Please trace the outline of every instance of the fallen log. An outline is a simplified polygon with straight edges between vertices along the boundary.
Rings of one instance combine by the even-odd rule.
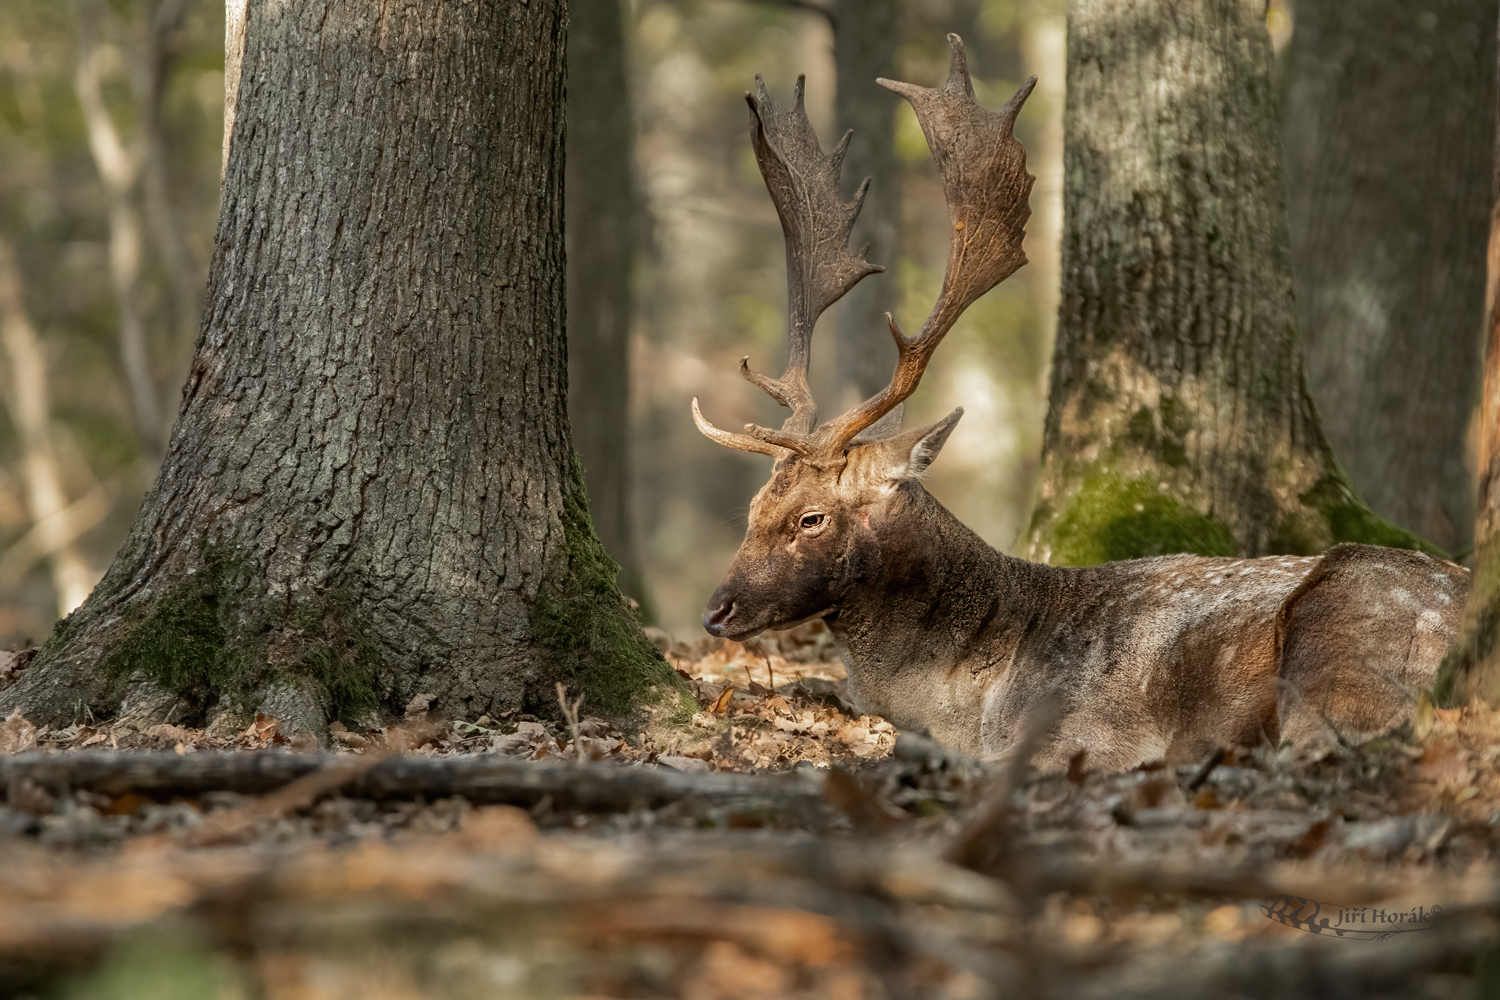
[[[460,796],[474,804],[506,804],[531,807],[549,798],[554,808],[607,812],[661,808],[674,802],[690,802],[710,808],[818,811],[824,810],[823,775],[799,773],[771,776],[684,772],[596,763],[581,765],[517,760],[489,755],[437,757],[393,755],[369,765],[336,786],[341,795],[381,800]],[[27,779],[58,795],[77,790],[114,796],[132,793],[150,797],[195,796],[218,790],[259,796],[329,768],[348,769],[350,755],[277,751],[205,752],[183,755],[167,751],[31,751],[0,759],[0,785],[9,788]]]

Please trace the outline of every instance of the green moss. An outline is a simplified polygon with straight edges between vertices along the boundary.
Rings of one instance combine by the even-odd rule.
[[[121,639],[102,666],[115,677],[139,674],[201,708],[218,702],[243,710],[253,707],[252,700],[279,672],[311,676],[329,695],[331,716],[350,723],[378,707],[375,679],[381,651],[359,628],[351,599],[339,591],[306,598],[287,609],[247,597],[253,582],[236,562],[215,551],[207,551],[198,570],[188,575],[127,624]],[[291,639],[296,658],[288,662],[267,664],[267,641],[271,635]]]
[[[174,693],[204,692],[221,687],[238,676],[240,666],[236,658],[226,655],[227,634],[220,621],[218,597],[213,589],[197,586],[196,581],[175,588],[159,598],[149,613],[133,624],[106,665],[116,675],[142,674]]]
[[[642,703],[674,698],[678,715],[688,700],[684,684],[645,636],[636,615],[615,585],[619,566],[610,558],[594,531],[588,509],[582,467],[575,454],[570,484],[564,495],[563,523],[567,564],[552,589],[539,594],[532,617],[533,633],[555,655],[564,675],[585,695],[587,705],[597,711],[616,716],[631,714]]]
[[[1085,479],[1077,494],[1069,502],[1052,529],[1052,562],[1056,565],[1092,565],[1110,561],[1184,552],[1210,556],[1234,556],[1238,550],[1228,525],[1185,506],[1174,497],[1159,490],[1153,480],[1144,477],[1125,483],[1113,472],[1100,472]]]
[[[1481,558],[1473,576],[1463,631],[1447,654],[1436,675],[1432,693],[1433,702],[1440,707],[1457,707],[1477,695],[1492,705],[1500,702],[1500,672],[1494,669],[1497,650],[1500,646],[1500,568],[1495,565],[1496,560]]]
[[[1399,527],[1371,511],[1339,470],[1327,475],[1299,498],[1305,505],[1318,513],[1326,523],[1331,543],[1352,542],[1421,551],[1439,558],[1448,558],[1448,553],[1415,533]],[[1289,548],[1272,548],[1273,554],[1312,554],[1305,550]],[[1289,540],[1296,540],[1297,530],[1294,526],[1287,536]],[[1304,526],[1304,539],[1312,532]],[[1325,545],[1311,551],[1321,551]],[[1278,531],[1278,540],[1283,532]]]

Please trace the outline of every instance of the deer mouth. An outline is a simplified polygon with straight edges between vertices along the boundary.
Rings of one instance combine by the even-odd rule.
[[[835,611],[834,607],[825,608],[815,613],[784,621],[775,621],[747,626],[744,622],[735,620],[737,611],[742,610],[732,598],[712,603],[702,618],[703,627],[712,635],[734,641],[744,641],[769,629],[780,630],[790,629],[806,622],[825,617]]]
[[[702,623],[706,631],[717,637],[740,641],[753,637],[764,630],[765,626],[745,628],[743,622],[735,621],[736,612],[741,610],[733,599],[725,599],[711,604],[703,616]]]

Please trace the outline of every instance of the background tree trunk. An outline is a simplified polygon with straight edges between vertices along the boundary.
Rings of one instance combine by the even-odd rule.
[[[262,709],[294,729],[318,729],[329,715],[356,722],[423,692],[447,718],[555,710],[555,679],[583,689],[595,711],[622,712],[649,686],[674,684],[614,586],[612,566],[593,533],[566,417],[562,204],[564,0],[518,0],[489,4],[424,0],[387,12],[352,0],[248,5],[243,64],[203,326],[167,458],[123,548],[88,602],[64,622],[20,681],[0,693],[0,711],[20,706],[36,722],[66,723],[81,708],[204,717]]]
[[[1299,0],[1289,55],[1284,139],[1293,271],[1309,388],[1335,451],[1373,510],[1451,550],[1469,546],[1473,521],[1471,473],[1465,466],[1465,439],[1478,381],[1488,194],[1493,156],[1496,2],[1485,0]]]
[[[866,177],[873,179],[850,245],[870,244],[868,258],[887,267],[889,273],[882,279],[862,282],[849,292],[837,310],[836,345],[838,397],[828,411],[838,413],[872,396],[888,383],[896,359],[884,314],[895,312],[901,287],[895,273],[901,253],[901,216],[902,168],[895,149],[896,112],[901,99],[875,82],[877,78],[896,79],[896,51],[900,36],[900,0],[833,0],[830,10],[833,25],[836,72],[835,114],[839,136],[853,129],[843,168],[845,195],[852,195]]]
[[[8,589],[18,583],[35,558],[48,558],[59,615],[65,615],[84,602],[97,577],[76,544],[77,538],[99,521],[106,505],[102,496],[85,497],[85,502],[69,503],[52,442],[52,425],[48,373],[42,346],[26,309],[20,272],[10,244],[0,237],[0,357],[8,378],[4,380],[6,410],[23,447],[22,472],[32,529],[0,557],[0,585]]]
[[[629,343],[633,310],[632,271],[639,240],[640,205],[634,181],[633,155],[634,127],[627,77],[622,12],[619,0],[570,0],[568,111],[567,228],[569,275],[568,326],[571,419],[576,446],[586,472],[594,524],[604,547],[620,566],[621,590],[644,603],[645,592],[631,509],[631,483],[629,391]]]
[[[1484,300],[1484,351],[1479,436],[1477,514],[1474,530],[1474,575],[1466,606],[1464,631],[1440,668],[1434,687],[1434,699],[1440,704],[1461,704],[1476,696],[1492,704],[1500,703],[1500,97],[1490,107],[1495,136],[1491,164],[1491,206]],[[1491,37],[1500,31],[1500,24],[1491,24]]]
[[[1358,540],[1416,547],[1421,541],[1371,515],[1336,463],[1304,387],[1296,339],[1286,228],[1263,4],[1254,0],[1074,0],[1069,9],[1061,304],[1044,445],[1040,496],[1028,535],[1029,557],[1059,564],[1082,564],[1178,551],[1219,555],[1317,552],[1335,541]]]

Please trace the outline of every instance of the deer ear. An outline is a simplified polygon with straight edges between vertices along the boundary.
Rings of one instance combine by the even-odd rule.
[[[881,443],[888,449],[889,463],[887,475],[890,480],[899,481],[919,479],[936,458],[963,413],[963,407],[959,407],[943,419],[929,426],[914,429],[888,439]]]

